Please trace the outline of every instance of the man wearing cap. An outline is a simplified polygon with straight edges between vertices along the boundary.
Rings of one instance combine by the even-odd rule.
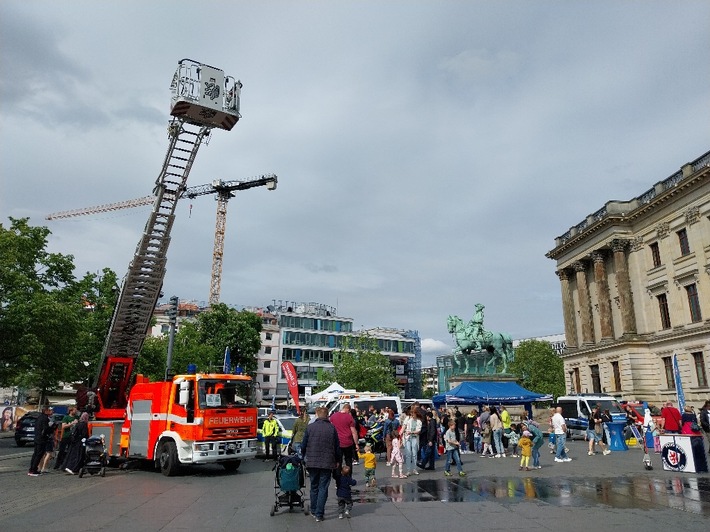
[[[44,405],[35,423],[34,442],[34,451],[31,460],[28,476],[36,477],[40,475],[38,467],[42,458],[46,451],[47,443],[51,434],[49,417],[52,413],[52,408],[48,405]]]

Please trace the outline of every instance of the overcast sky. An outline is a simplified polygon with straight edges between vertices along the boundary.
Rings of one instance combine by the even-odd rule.
[[[221,299],[230,305],[265,306],[277,299],[336,305],[339,315],[353,318],[356,328],[379,326],[419,330],[427,364],[454,345],[445,327],[449,313],[471,319],[477,301],[486,305],[485,327],[519,339],[563,332],[560,289],[554,262],[545,257],[558,236],[612,199],[630,200],[709,149],[710,73],[710,2],[442,1],[104,1],[0,1],[0,222],[6,225],[9,217],[25,217],[52,230],[50,250],[74,255],[78,275],[108,267],[124,276],[151,208],[57,221],[44,221],[45,214],[150,195],[168,145],[169,85],[178,60],[186,57],[217,67],[243,81],[242,119],[230,133],[217,129],[198,155],[187,185],[276,173],[280,180],[276,192],[258,188],[242,192],[229,203]],[[216,207],[211,195],[178,205],[163,293],[204,302],[208,299]]]

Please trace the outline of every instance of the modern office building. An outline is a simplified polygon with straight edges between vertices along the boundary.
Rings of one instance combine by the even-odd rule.
[[[292,362],[297,372],[299,384],[299,394],[303,395],[308,387],[315,387],[320,373],[325,370],[332,370],[335,352],[346,347],[346,338],[365,334],[376,340],[381,353],[389,358],[403,394],[410,396],[421,392],[421,351],[420,340],[417,332],[385,328],[376,328],[356,331],[353,327],[353,319],[337,315],[337,308],[314,302],[305,303],[279,300],[272,300],[272,304],[267,306],[263,311],[276,316],[280,335],[280,355],[278,377],[276,392],[277,399],[284,399],[288,397],[288,389],[280,365],[284,360]]]
[[[566,345],[563,355],[567,389],[571,392],[608,392],[625,398],[656,402],[676,399],[673,362],[675,355],[686,401],[694,405],[701,404],[710,394],[708,383],[708,360],[710,356],[710,151],[629,201],[611,201],[555,239],[555,246],[546,256],[556,262],[556,270],[561,286]]]

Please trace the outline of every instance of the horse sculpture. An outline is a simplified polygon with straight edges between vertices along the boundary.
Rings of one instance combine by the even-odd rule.
[[[454,336],[457,346],[454,352],[454,361],[462,372],[468,373],[470,369],[470,359],[483,351],[483,373],[493,374],[500,367],[500,373],[507,373],[509,363],[513,358],[514,354],[511,337],[506,334],[489,331],[483,328],[483,305],[476,303],[476,312],[473,319],[466,324],[457,316],[449,316],[447,320],[448,331]]]

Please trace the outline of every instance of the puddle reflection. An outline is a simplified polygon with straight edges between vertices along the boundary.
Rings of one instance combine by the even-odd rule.
[[[710,478],[686,478],[676,477],[665,479],[639,476],[631,477],[595,479],[526,477],[522,478],[453,478],[395,481],[376,490],[361,492],[359,498],[362,503],[381,501],[383,497],[394,502],[438,501],[447,502],[472,502],[490,500],[505,503],[536,500],[548,504],[573,507],[603,505],[619,509],[630,508],[648,509],[662,507],[673,508],[710,517]]]

